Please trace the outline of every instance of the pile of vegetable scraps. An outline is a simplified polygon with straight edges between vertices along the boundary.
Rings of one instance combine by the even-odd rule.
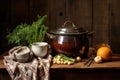
[[[74,64],[77,60],[77,62],[80,61],[81,61],[81,57],[77,56],[79,57],[76,57],[76,59],[66,56],[62,54],[57,54],[57,55],[53,57],[53,64],[65,64],[69,65]]]

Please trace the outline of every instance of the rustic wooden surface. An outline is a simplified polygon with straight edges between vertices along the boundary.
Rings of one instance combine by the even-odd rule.
[[[91,69],[95,69],[99,68],[97,69],[104,68],[116,68],[120,69],[120,63],[119,65],[120,61],[120,54],[113,54],[112,60],[108,62],[99,63],[99,64],[94,62],[93,60],[93,63],[88,67],[83,64],[89,59],[84,59],[80,62],[76,63],[72,65],[61,65],[55,64],[51,65],[51,69],[66,69],[64,68],[68,69],[66,68],[73,69],[89,69],[87,68]],[[5,69],[5,67],[3,63],[3,59],[5,59],[2,57],[8,55],[8,53],[6,52],[0,56],[0,69]]]
[[[87,68],[91,69],[95,69],[108,68],[116,68],[120,69],[120,63],[119,65],[120,61],[120,55],[116,54],[118,55],[113,55],[113,57],[111,61],[107,62],[99,63],[99,64],[94,62],[88,67],[83,64],[85,63],[87,59],[83,60],[82,62],[76,63],[73,65],[59,65],[55,64],[50,67],[53,68],[53,69],[56,68],[60,69],[58,68],[68,68],[72,69],[70,68],[77,69],[87,69]]]
[[[102,63],[98,64],[94,62],[90,65],[92,66],[86,67],[88,66],[84,66],[84,64],[87,59],[82,60],[82,62],[76,63],[73,65],[56,65],[58,64],[51,65],[50,72],[50,80],[81,80],[79,79],[84,80],[120,80],[119,75],[120,77],[120,54],[114,54],[112,60],[112,61]],[[11,80],[11,79],[5,68],[4,64],[3,63],[3,56],[9,55],[8,54],[6,51],[5,54],[1,55],[0,58],[0,80]]]
[[[7,51],[1,55],[0,56],[0,69],[5,69],[4,63],[3,62],[4,56],[8,55],[8,51]]]

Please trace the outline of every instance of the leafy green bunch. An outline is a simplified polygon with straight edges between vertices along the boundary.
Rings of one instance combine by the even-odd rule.
[[[8,43],[10,44],[23,45],[30,46],[30,44],[32,44],[34,42],[39,42],[44,41],[45,34],[48,29],[48,27],[44,25],[44,22],[47,17],[46,15],[45,15],[41,17],[39,16],[37,21],[33,22],[30,26],[30,24],[23,23],[25,24],[21,24],[15,27],[17,28],[13,29],[13,31],[7,35]]]

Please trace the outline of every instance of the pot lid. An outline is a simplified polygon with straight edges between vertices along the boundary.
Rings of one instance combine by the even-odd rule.
[[[77,28],[74,24],[74,23],[70,21],[66,21],[62,26],[62,27],[57,28],[56,30],[52,30],[51,32],[52,34],[56,34],[69,35],[78,35],[87,33],[87,31],[86,31],[82,28]]]

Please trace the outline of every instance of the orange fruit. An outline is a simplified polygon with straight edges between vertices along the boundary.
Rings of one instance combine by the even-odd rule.
[[[111,51],[110,47],[108,47],[102,46],[104,47],[100,47],[97,51],[97,56],[99,56],[105,61],[111,60],[112,56],[112,49]]]

